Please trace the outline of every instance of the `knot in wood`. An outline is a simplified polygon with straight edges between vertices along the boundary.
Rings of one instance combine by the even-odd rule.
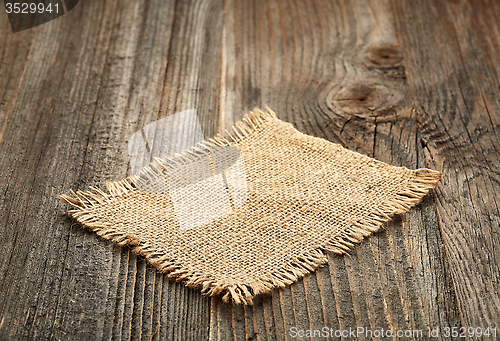
[[[366,57],[366,62],[369,67],[371,66],[377,68],[383,69],[392,68],[396,68],[401,66],[403,59],[403,55],[402,50],[400,46],[395,44],[385,44],[373,46],[367,50]]]
[[[404,59],[402,50],[400,46],[395,44],[383,44],[370,47],[366,52],[365,56],[363,59],[365,64],[369,70],[376,70],[387,76],[398,78],[406,78],[406,72],[403,63],[403,59]]]
[[[339,112],[340,111],[352,115],[363,117],[376,117],[382,115],[402,101],[405,95],[404,91],[390,88],[380,84],[374,84],[354,83],[344,87],[331,97],[329,103],[333,111]]]

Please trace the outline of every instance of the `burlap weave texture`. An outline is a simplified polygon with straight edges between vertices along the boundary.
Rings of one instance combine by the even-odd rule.
[[[130,245],[136,253],[144,255],[153,266],[191,287],[197,287],[209,295],[222,295],[223,300],[241,304],[252,304],[254,296],[290,284],[327,261],[326,252],[345,253],[365,237],[377,230],[394,215],[404,213],[419,201],[440,179],[440,172],[427,169],[412,170],[388,165],[325,140],[300,133],[290,124],[279,120],[274,113],[255,110],[234,126],[232,133],[225,137],[220,135],[173,159],[154,161],[141,175],[108,184],[108,193],[97,189],[86,192],[79,191],[71,196],[61,195],[62,199],[75,207],[68,214],[99,235],[122,245]],[[236,163],[240,162],[239,170],[224,173],[224,169]],[[219,157],[228,164],[218,170],[222,162],[214,162]],[[235,156],[226,149],[237,151]]]

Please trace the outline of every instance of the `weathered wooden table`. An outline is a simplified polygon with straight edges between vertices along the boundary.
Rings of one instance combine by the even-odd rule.
[[[64,340],[294,340],[294,330],[351,329],[422,331],[425,340],[429,329],[440,328],[439,338],[445,339],[446,328],[469,327],[495,328],[500,340],[500,142],[500,1],[331,1],[325,0],[207,1],[83,1],[65,16],[40,26],[13,34],[4,7],[0,6],[0,294],[0,340]],[[300,131],[330,140],[393,165],[438,168],[444,173],[440,186],[412,210],[357,246],[348,257],[329,255],[329,263],[293,285],[258,298],[254,307],[231,306],[171,281],[133,253],[100,238],[67,218],[58,196],[72,189],[98,186],[130,175],[126,142],[132,134],[146,124],[185,109],[196,107],[205,136],[211,136],[238,121],[245,111],[266,105],[274,109],[280,118],[294,124]]]

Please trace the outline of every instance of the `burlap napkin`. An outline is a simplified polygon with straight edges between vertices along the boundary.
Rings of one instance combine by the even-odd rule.
[[[224,301],[232,301],[237,304],[252,304],[254,296],[292,283],[327,261],[325,251],[344,254],[365,237],[376,231],[394,215],[403,213],[418,202],[440,179],[440,172],[427,169],[412,170],[388,165],[325,140],[300,133],[293,126],[278,119],[274,113],[255,110],[244,117],[225,138],[220,135],[172,159],[155,161],[139,175],[108,184],[108,193],[98,189],[61,196],[62,200],[75,207],[68,214],[100,236],[122,245],[129,245],[159,270],[191,287],[197,287],[210,296],[221,294]]]

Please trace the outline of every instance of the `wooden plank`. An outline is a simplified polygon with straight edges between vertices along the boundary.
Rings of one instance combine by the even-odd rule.
[[[92,118],[92,103],[96,102],[101,81],[98,75],[105,61],[101,55],[95,56],[85,53],[85,40],[80,31],[64,39],[64,30],[60,28],[62,21],[55,21],[34,30],[18,33],[19,37],[33,37],[27,57],[23,58],[24,65],[17,75],[22,81],[11,99],[13,104],[2,139],[1,165],[3,202],[1,211],[2,237],[9,257],[2,259],[2,302],[4,337],[9,338],[19,337],[46,338],[51,335],[53,326],[61,319],[60,304],[60,291],[65,288],[62,278],[74,269],[65,265],[70,240],[71,223],[67,222],[62,230],[62,212],[54,209],[57,204],[55,192],[62,190],[65,180],[73,181],[70,177],[54,175],[60,172],[64,174],[81,166],[85,140],[89,130],[85,121]],[[102,22],[103,16],[116,12],[114,6],[95,8],[98,22]],[[98,40],[92,42],[97,48],[109,45],[110,34],[103,34]],[[71,49],[76,49],[78,63],[71,62],[71,69],[67,70]],[[98,36],[95,31],[100,25],[85,28],[89,34]],[[83,137],[83,141],[78,138],[74,145],[71,140],[74,135]],[[102,31],[110,28],[103,22]],[[59,95],[58,89],[68,89]],[[73,18],[81,27],[84,23]],[[74,43],[80,44],[80,49],[75,48]],[[94,295],[100,289],[93,288]],[[88,309],[95,308],[89,303]]]
[[[392,164],[416,168],[425,166],[415,113],[411,109],[411,100],[407,94],[402,47],[398,43],[389,2],[263,1],[259,2],[230,2],[226,4],[223,57],[224,65],[222,82],[226,85],[221,95],[221,117],[226,128],[239,118],[230,114],[248,111],[255,106],[271,105],[280,118],[293,123],[302,132],[322,137]],[[257,313],[243,314],[241,308],[235,306],[230,317],[217,300],[217,315],[211,322],[211,330],[230,328],[236,333],[245,330],[244,339],[252,339],[256,330],[266,330],[256,335],[260,340],[292,340],[291,327],[304,330],[328,327],[342,330],[352,328],[407,330],[460,326],[452,283],[446,260],[433,200],[429,197],[414,211],[392,223],[382,232],[374,235],[354,249],[350,257],[329,256],[329,264],[288,288],[274,291],[271,295],[263,297],[264,311],[272,311],[274,325],[260,324],[249,330],[249,319],[255,326]],[[233,323],[220,323],[226,319]]]
[[[414,94],[421,134],[429,162],[435,163],[442,169],[443,179],[437,191],[436,207],[457,297],[462,327],[500,327],[500,295],[498,290],[500,282],[500,265],[499,182],[499,136],[498,131],[500,120],[500,58],[499,23],[500,7],[497,2],[472,1],[432,2],[394,2],[394,12],[402,42],[405,46],[410,91]],[[430,40],[436,41],[431,46]]]
[[[0,12],[0,237],[4,248],[0,268],[0,339],[107,339],[200,340],[292,340],[290,329],[353,328],[405,330],[493,325],[498,322],[498,214],[496,202],[498,151],[500,46],[499,41],[499,4],[461,1],[445,4],[380,1],[279,0],[263,1],[180,0],[175,2],[112,0],[104,3],[82,2],[61,19],[12,35],[5,12]],[[266,105],[274,109],[280,118],[294,124],[302,132],[318,136],[389,163],[409,167],[438,166],[445,172],[442,184],[415,209],[358,245],[348,257],[329,255],[329,263],[289,287],[258,297],[252,307],[232,306],[171,281],[135,254],[101,239],[64,217],[66,208],[58,204],[58,195],[71,189],[98,185],[130,175],[126,142],[135,131],[158,119],[195,106],[205,137],[229,127],[248,110]]]
[[[9,30],[6,14],[2,13],[2,85],[9,81],[3,89],[1,167],[2,187],[1,232],[7,257],[1,261],[1,338],[60,339],[162,339],[206,339],[208,331],[208,300],[197,291],[186,289],[182,284],[172,283],[130,252],[99,239],[64,217],[65,207],[58,207],[58,194],[73,188],[103,185],[106,181],[119,179],[127,175],[128,161],[126,141],[130,135],[142,126],[166,114],[164,99],[167,89],[194,106],[195,92],[186,85],[188,76],[192,79],[203,79],[202,63],[218,57],[204,55],[207,36],[217,36],[217,17],[221,12],[213,2],[168,4],[147,1],[137,2],[110,1],[105,4],[83,3],[62,18],[31,30],[14,35]],[[178,84],[167,79],[177,69],[186,73],[175,76]],[[198,37],[191,48],[185,48],[191,34]],[[208,105],[200,104],[197,110],[204,112]],[[184,66],[178,64],[187,59],[191,64]],[[217,97],[206,91],[207,98]]]

